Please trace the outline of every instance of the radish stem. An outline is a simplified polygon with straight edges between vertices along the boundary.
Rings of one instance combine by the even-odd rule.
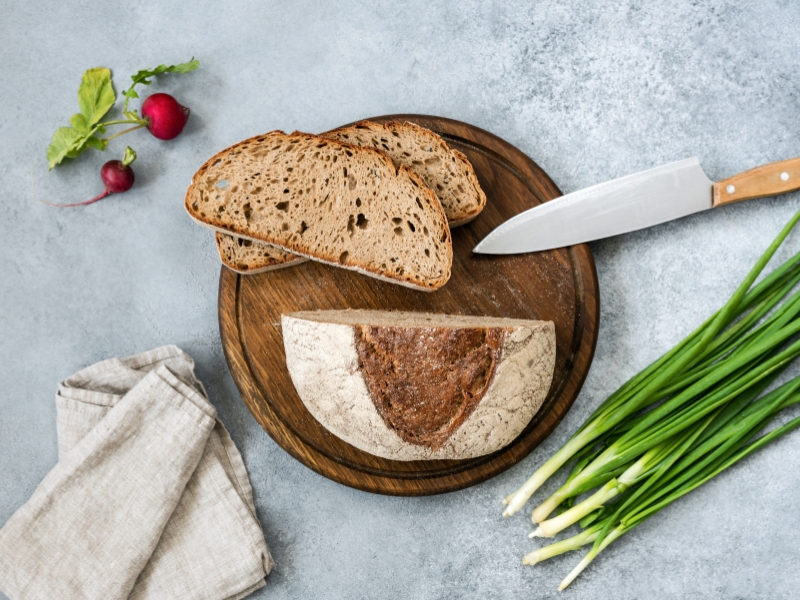
[[[102,193],[95,197],[89,200],[81,202],[76,203],[62,204],[53,203],[39,199],[34,196],[35,199],[42,203],[50,206],[66,208],[71,207],[83,206],[91,204],[101,200],[112,193],[107,189],[102,192]]]
[[[147,126],[146,121],[145,123],[134,126],[119,132],[105,139],[109,141],[124,134],[140,129]]]

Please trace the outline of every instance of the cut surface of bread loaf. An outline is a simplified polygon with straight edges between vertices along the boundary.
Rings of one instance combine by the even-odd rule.
[[[193,219],[216,230],[276,246],[288,252],[410,287],[430,291],[438,288],[448,280],[452,263],[452,244],[446,218],[438,199],[417,174],[404,167],[396,168],[384,153],[302,133],[272,132],[240,142],[209,159],[195,174],[185,197],[185,208]]]
[[[391,122],[383,124],[369,121],[363,121],[353,125],[324,133],[319,136],[330,138],[365,147],[373,147],[386,153],[396,167],[403,165],[418,174],[439,199],[451,228],[465,224],[477,216],[485,206],[486,197],[479,184],[473,168],[464,154],[452,148],[436,133],[409,122]],[[244,274],[261,272],[295,264],[287,256],[276,256],[273,251],[260,251],[257,244],[247,247],[217,237],[217,246],[223,263],[231,269]]]
[[[274,246],[239,237],[226,233],[216,232],[215,239],[217,247],[222,263],[232,270],[244,274],[254,274],[296,265],[305,262],[306,258],[284,251]]]
[[[328,430],[355,447],[375,455],[394,460],[460,459],[486,455],[505,447],[521,433],[540,408],[550,388],[555,363],[556,343],[553,322],[471,316],[365,310],[303,311],[282,316],[281,323],[288,370],[299,396],[311,414]]]

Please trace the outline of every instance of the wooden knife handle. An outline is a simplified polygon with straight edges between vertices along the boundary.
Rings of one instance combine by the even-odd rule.
[[[800,189],[800,157],[777,162],[771,163],[754,168],[713,184],[712,207],[716,207],[736,202],[781,194]]]

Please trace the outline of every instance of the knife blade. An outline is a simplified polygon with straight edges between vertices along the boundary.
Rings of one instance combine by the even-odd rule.
[[[547,250],[595,240],[645,228],[730,203],[800,190],[800,157],[757,167],[715,183],[707,177],[697,158],[693,157],[583,189],[544,203],[511,218],[496,228],[474,248],[473,252],[491,254],[513,254]]]

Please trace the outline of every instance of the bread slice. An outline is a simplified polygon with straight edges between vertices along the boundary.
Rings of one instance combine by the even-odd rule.
[[[482,210],[486,202],[486,197],[479,184],[473,168],[463,153],[453,149],[436,133],[409,122],[389,122],[384,124],[368,121],[362,121],[354,125],[337,129],[321,134],[321,136],[363,147],[372,147],[385,152],[396,166],[406,166],[420,176],[428,187],[432,189],[439,199],[452,229],[475,218]]]
[[[404,165],[419,175],[428,187],[432,189],[439,199],[451,228],[464,224],[475,218],[485,206],[486,197],[480,186],[472,166],[464,154],[450,147],[442,138],[432,131],[409,122],[392,122],[381,124],[369,121],[363,121],[354,125],[337,129],[321,134],[321,137],[335,139],[363,147],[373,147],[386,153],[396,167]],[[261,272],[294,264],[285,254],[275,256],[273,251],[266,251],[254,245],[248,247],[217,237],[217,246],[223,263],[233,270],[244,274]]]
[[[361,450],[393,460],[460,459],[485,455],[505,447],[521,433],[540,408],[550,388],[555,363],[556,343],[553,322],[470,316],[362,310],[298,312],[282,316],[282,330],[288,370],[298,394],[310,413],[329,431]]]
[[[299,132],[288,134],[277,131],[243,141],[215,155],[197,171],[186,194],[185,208],[193,219],[216,230],[267,243],[289,252],[417,289],[433,291],[448,281],[452,262],[452,244],[446,218],[437,198],[420,177],[405,167],[395,168],[385,153]]]
[[[217,247],[222,263],[232,270],[244,274],[254,274],[296,265],[307,261],[306,258],[284,251],[274,246],[224,233],[217,232],[215,236]]]

